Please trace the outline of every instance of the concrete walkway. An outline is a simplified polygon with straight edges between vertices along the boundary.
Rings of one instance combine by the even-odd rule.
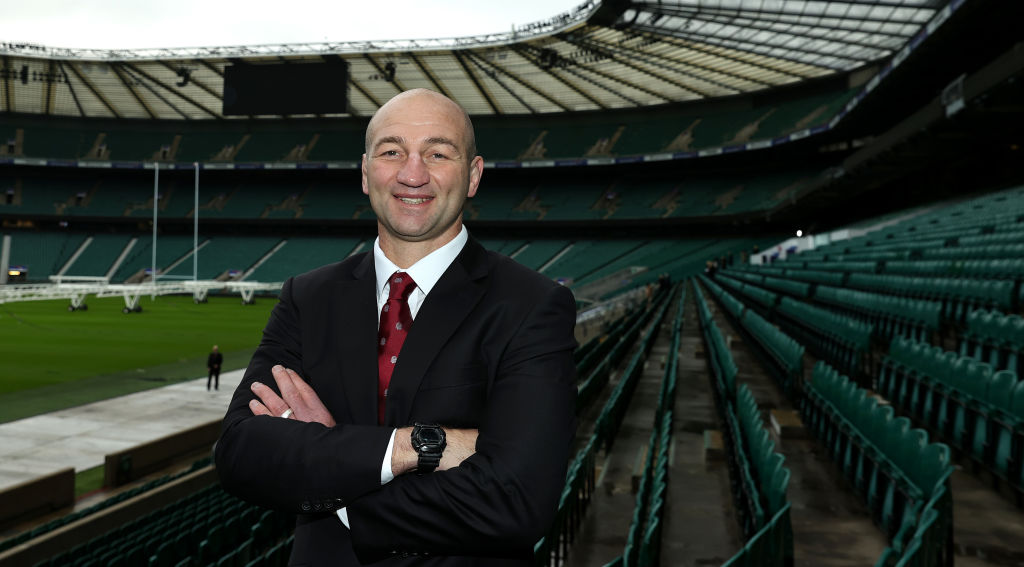
[[[103,465],[105,455],[218,419],[223,417],[233,392],[241,380],[244,369],[222,373],[219,391],[207,392],[205,377],[6,423],[0,425],[0,490],[71,466],[80,471]]]

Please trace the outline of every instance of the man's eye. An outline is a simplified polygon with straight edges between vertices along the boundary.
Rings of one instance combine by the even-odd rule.
[[[381,154],[382,156],[393,157],[398,156],[399,154],[397,150],[386,150]]]
[[[435,152],[430,156],[434,159],[445,159],[448,157],[444,154],[439,152]]]

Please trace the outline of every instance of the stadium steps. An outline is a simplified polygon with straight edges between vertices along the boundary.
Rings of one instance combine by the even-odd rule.
[[[829,566],[834,565],[873,565],[887,547],[885,535],[873,525],[867,509],[860,503],[842,477],[815,442],[796,433],[781,439],[777,447],[785,455],[785,463],[792,473],[788,494],[791,505],[794,552],[798,564]],[[780,389],[766,364],[768,356],[756,347],[757,343],[713,300],[714,294],[705,293],[716,323],[725,337],[738,368],[737,383],[747,384],[764,414],[792,415],[796,408]]]
[[[670,495],[666,501],[663,536],[661,550],[661,565],[721,565],[743,546],[743,537],[731,502],[730,479],[725,456],[716,453],[718,449],[705,445],[705,432],[719,430],[719,424],[709,378],[708,361],[710,354],[705,350],[697,314],[696,295],[691,287],[687,292],[683,316],[678,364],[678,393],[674,404],[675,425],[673,433],[674,445],[671,453],[668,480]]]
[[[630,346],[619,365],[611,373],[609,382],[580,416],[577,428],[577,448],[581,448],[586,440],[601,429],[607,414],[621,412],[621,425],[612,428],[611,446],[597,451],[595,460],[596,470],[595,488],[588,509],[580,522],[579,530],[569,550],[565,565],[570,567],[603,565],[621,555],[625,547],[636,500],[634,476],[639,473],[653,426],[655,408],[664,371],[659,361],[667,355],[669,340],[665,331],[675,311],[663,303],[652,302],[651,311],[655,321],[645,323],[638,334],[640,338]],[[619,401],[623,408],[609,411],[610,404],[620,390],[624,376],[634,364],[638,356],[640,366],[633,391],[622,391],[628,398]],[[651,332],[649,352],[645,358],[643,352],[643,337]],[[666,312],[660,320],[652,313],[663,308]]]

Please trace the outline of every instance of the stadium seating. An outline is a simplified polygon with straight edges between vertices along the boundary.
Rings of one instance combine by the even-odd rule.
[[[152,239],[140,237],[135,246],[131,249],[111,280],[115,282],[124,282],[129,279],[152,267]],[[189,236],[168,235],[159,237],[157,244],[157,270],[162,271],[169,267],[174,261],[186,258],[186,255],[190,255],[193,247],[193,237]],[[206,241],[202,239],[200,244]]]
[[[175,566],[183,564],[244,566],[249,565],[277,565],[289,546],[293,517],[277,512],[263,510],[232,497],[215,485],[149,514],[41,563],[36,567],[54,567],[68,565],[115,565],[127,567],[132,565]]]
[[[10,257],[10,266],[22,266],[27,268],[27,281],[47,282],[49,276],[57,273],[67,262],[87,237],[82,234],[31,232],[17,232],[12,234]]]
[[[330,263],[339,261],[356,251],[361,241],[355,238],[292,237],[285,240],[284,245],[253,270],[245,279],[249,281],[259,281],[268,282],[283,281],[291,277]]]
[[[949,448],[940,443],[928,443],[928,435],[924,431],[911,429],[909,419],[893,417],[892,407],[881,405],[865,391],[824,363],[820,362],[815,366],[811,381],[805,385],[805,395],[801,410],[805,424],[828,450],[831,457],[871,510],[873,519],[890,539],[890,549],[879,561],[884,565],[906,554],[922,552],[937,560],[924,565],[952,565],[952,504],[950,480],[952,466]]]
[[[80,276],[94,276],[98,277],[105,276],[132,237],[124,235],[104,234],[99,234],[90,237],[89,244],[67,269],[66,274]]]
[[[762,423],[757,403],[746,384],[736,385],[736,366],[729,348],[712,317],[700,287],[695,285],[696,304],[709,365],[716,408],[721,422],[725,424],[722,433],[727,446],[734,505],[746,543],[725,565],[762,565],[766,567],[778,567],[794,564],[793,535],[789,513],[790,505],[786,494],[790,476],[789,470],[783,466],[784,457],[775,450],[775,445]]]
[[[770,366],[783,391],[792,399],[800,387],[803,371],[804,346],[773,325],[765,318],[753,310],[748,308],[731,294],[701,275],[700,280],[708,287],[735,321],[758,343],[770,361]],[[749,289],[756,290],[749,295],[766,307],[774,307],[778,295],[750,285]],[[731,281],[741,293],[746,293],[747,284],[721,277],[721,281]]]
[[[198,252],[198,279],[231,279],[239,277],[257,261],[271,250],[280,240],[275,237],[266,237],[250,236],[242,237],[216,236],[209,239],[204,247]],[[177,276],[187,276],[193,273],[192,261],[187,261],[168,271],[164,275]]]
[[[1020,457],[1024,448],[1024,431],[1019,426],[1024,420],[1024,381],[1019,381],[1015,372],[1009,370],[993,371],[992,366],[975,358],[898,336],[892,341],[889,355],[884,359],[879,380],[879,392],[884,395],[904,414],[909,416],[976,463],[990,471],[1020,495],[1024,495],[1024,474]]]
[[[632,351],[632,355],[597,417],[591,434],[586,437],[582,447],[569,464],[566,483],[560,498],[555,520],[549,533],[535,545],[536,564],[552,567],[561,564],[568,552],[568,547],[579,528],[590,502],[595,485],[594,470],[596,452],[603,450],[607,452],[612,446],[643,369],[644,363],[653,345],[657,331],[668,310],[673,292],[667,290],[654,298],[649,307],[617,323],[607,337],[601,339],[601,345],[607,343],[613,345],[610,349],[596,345],[587,348],[589,352],[576,364],[594,368],[589,372],[577,371],[581,381],[578,386],[577,409],[578,414],[595,399],[595,394],[607,384],[609,369]],[[658,535],[653,531],[650,541]],[[648,553],[654,552],[649,545]]]

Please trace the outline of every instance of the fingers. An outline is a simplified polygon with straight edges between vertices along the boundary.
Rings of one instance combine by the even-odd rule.
[[[275,365],[272,369],[272,374],[277,385],[281,393],[281,397],[290,408],[296,406],[296,401],[301,399],[296,387],[295,382],[303,382],[295,372],[280,365]]]
[[[251,389],[260,401],[253,400],[250,404],[250,408],[256,416],[264,414],[307,422],[316,422],[331,428],[337,424],[313,389],[297,372],[276,364],[272,369],[272,375],[278,388],[280,395],[267,385],[257,382],[252,383]]]
[[[259,401],[254,399],[255,400],[250,401],[249,406],[254,415],[273,415],[268,408]]]
[[[280,416],[289,408],[288,404],[269,387],[259,382],[254,382],[251,386],[251,391],[260,399],[250,402],[250,408],[256,415],[256,405],[267,410],[267,415]]]

